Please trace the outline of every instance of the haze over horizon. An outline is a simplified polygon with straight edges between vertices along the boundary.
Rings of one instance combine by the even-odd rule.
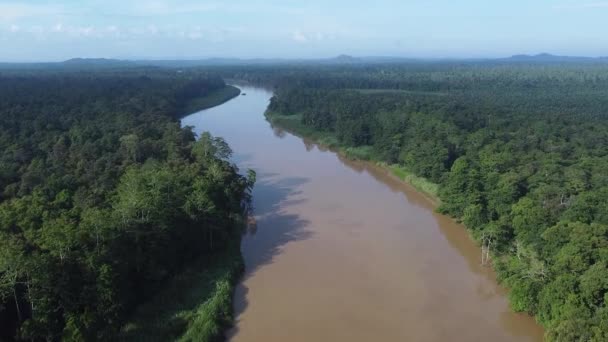
[[[608,13],[608,1],[543,0],[532,3],[522,0],[497,3],[469,0],[456,3],[447,0],[427,1],[381,0],[372,5],[357,2],[312,0],[305,3],[295,1],[235,0],[229,3],[216,1],[125,1],[109,0],[77,1],[67,0],[54,2],[35,0],[18,2],[9,0],[0,2],[0,43],[4,47],[0,52],[0,61],[58,61],[76,57],[91,57],[133,59],[191,59],[215,57],[236,58],[325,58],[345,54],[357,56],[392,56],[418,58],[489,58],[546,52],[558,55],[585,56],[608,56],[608,37],[602,29]]]

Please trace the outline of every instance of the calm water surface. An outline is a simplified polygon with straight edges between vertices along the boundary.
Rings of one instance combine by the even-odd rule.
[[[247,271],[235,294],[236,325],[228,334],[230,341],[278,342],[299,341],[541,341],[543,331],[530,317],[512,313],[509,309],[505,291],[497,285],[493,271],[480,265],[480,251],[468,237],[463,227],[433,212],[433,205],[423,196],[366,163],[348,161],[310,142],[270,126],[263,115],[272,94],[260,88],[241,87],[247,95],[238,97],[220,106],[193,114],[182,120],[183,125],[193,126],[196,133],[206,131],[225,138],[235,152],[233,159],[242,170],[254,169],[259,177],[253,192],[257,228],[249,231],[241,243]]]

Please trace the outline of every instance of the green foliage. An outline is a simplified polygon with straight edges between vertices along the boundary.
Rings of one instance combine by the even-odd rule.
[[[369,160],[373,158],[374,154],[373,147],[368,145],[363,145],[365,146],[352,147],[348,147],[344,149],[344,154],[348,157],[352,159],[359,160]]]
[[[232,290],[240,275],[243,267],[238,244],[234,244],[225,251],[211,258],[207,257],[200,258],[190,263],[186,269],[175,276],[169,281],[149,300],[137,308],[132,316],[122,329],[118,339],[126,341],[162,341],[173,340],[196,341],[213,341],[220,340],[226,328],[232,324]]]
[[[210,108],[221,104],[235,97],[236,96],[240,95],[240,89],[233,86],[226,86],[226,87],[215,90],[209,93],[190,100],[183,110],[184,113],[190,113]]]
[[[93,74],[71,74],[0,77],[0,303],[0,339],[39,340],[113,340],[135,307],[148,300],[164,284],[193,260],[202,260],[200,271],[208,283],[222,284],[216,295],[218,304],[211,309],[210,315],[199,318],[206,324],[223,326],[227,321],[214,313],[231,309],[224,299],[234,284],[221,272],[209,273],[240,240],[243,213],[249,203],[255,174],[243,177],[229,161],[231,150],[223,139],[204,134],[198,142],[190,128],[181,128],[177,120],[185,103],[194,98],[214,94],[209,103],[217,101],[219,94],[227,91],[222,79],[189,74],[181,76],[160,72],[152,77],[139,75]],[[232,274],[235,267],[223,265]]]
[[[419,191],[424,193],[430,195],[433,200],[438,201],[438,185],[429,181],[425,178],[419,177],[404,167],[396,164],[388,166],[393,174],[397,176],[400,179],[410,184]]]
[[[513,309],[533,314],[547,329],[547,339],[558,341],[605,341],[608,333],[607,317],[608,209],[608,150],[605,145],[608,140],[608,67],[604,64],[561,65],[425,64],[415,65],[390,64],[359,67],[349,66],[258,69],[247,70],[246,75],[275,85],[278,89],[270,103],[269,112],[282,114],[276,123],[309,137],[334,136],[340,149],[353,158],[372,159],[390,166],[395,174],[428,193],[438,194],[442,202],[437,210],[463,221],[475,237],[491,243],[499,279],[511,289],[509,294]]]

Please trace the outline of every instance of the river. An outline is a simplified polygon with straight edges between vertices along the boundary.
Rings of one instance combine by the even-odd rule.
[[[272,94],[261,88],[241,87],[246,96],[239,96],[220,106],[189,115],[182,120],[182,124],[193,126],[196,133],[207,131],[224,138],[235,152],[232,160],[243,170],[254,169],[258,176],[253,193],[257,227],[248,231],[241,244],[246,266],[245,274],[235,293],[236,326],[228,332],[228,339],[233,342],[364,341],[542,341],[543,330],[529,316],[512,313],[509,308],[505,290],[498,286],[492,269],[480,265],[481,251],[469,238],[464,228],[447,217],[435,213],[431,202],[408,186],[396,181],[381,170],[362,162],[349,161],[315,144],[271,126],[263,115]]]

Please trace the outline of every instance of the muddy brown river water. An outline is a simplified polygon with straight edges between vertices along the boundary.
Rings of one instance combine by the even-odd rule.
[[[183,125],[191,125],[197,133],[208,131],[227,140],[234,151],[234,160],[243,171],[250,167],[257,172],[258,180],[254,190],[254,204],[257,227],[248,231],[241,244],[247,270],[235,294],[236,325],[226,334],[232,342],[344,341],[542,341],[543,331],[531,317],[510,312],[505,290],[498,286],[493,271],[480,265],[481,250],[470,240],[463,226],[433,211],[433,205],[427,198],[367,163],[349,161],[308,141],[271,126],[263,115],[272,94],[260,88],[240,87],[247,95],[238,97],[220,106],[190,115],[182,120]]]

